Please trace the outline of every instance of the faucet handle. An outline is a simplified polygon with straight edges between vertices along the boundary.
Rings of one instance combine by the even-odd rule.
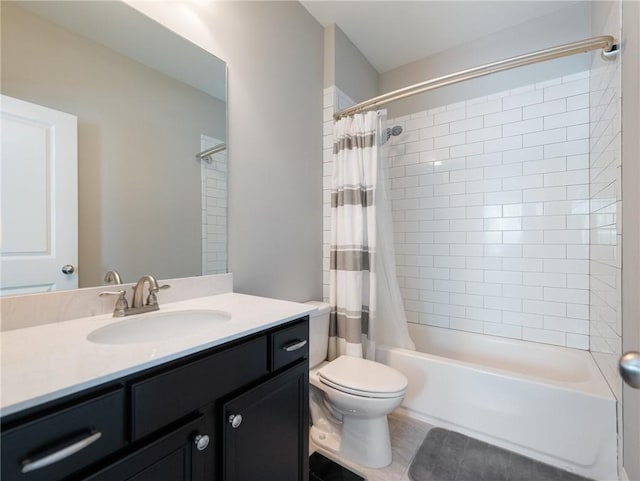
[[[98,296],[115,295],[122,297],[120,298],[125,298],[126,296],[126,291],[124,290],[121,290],[117,291],[104,291],[98,294],[100,295]]]
[[[149,290],[149,294],[147,298],[146,304],[149,305],[157,305],[158,302],[157,299],[156,293],[160,290],[165,290],[170,288],[171,286],[167,284],[161,286],[157,286],[157,283],[155,287],[150,287]]]
[[[121,290],[119,291],[105,291],[100,293],[99,296],[114,295],[118,296],[114,309],[113,314],[114,317],[121,317],[125,316],[125,312],[128,308],[128,302],[126,298],[126,290]]]

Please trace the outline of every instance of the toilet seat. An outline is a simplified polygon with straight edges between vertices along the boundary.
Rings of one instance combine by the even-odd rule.
[[[343,392],[361,397],[378,398],[392,398],[404,396],[408,385],[408,380],[403,374],[383,364],[368,360],[349,356],[343,356],[321,367],[318,371],[318,377],[321,383]]]

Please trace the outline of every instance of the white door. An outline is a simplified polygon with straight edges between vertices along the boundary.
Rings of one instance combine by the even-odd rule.
[[[77,261],[77,118],[72,115],[3,95],[0,99],[1,118],[0,131],[1,152],[0,161],[0,295],[10,295],[76,288],[78,284]]]

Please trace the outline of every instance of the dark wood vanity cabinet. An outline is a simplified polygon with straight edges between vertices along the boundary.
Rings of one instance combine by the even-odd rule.
[[[301,363],[264,383],[231,399],[223,405],[223,414],[224,424],[222,442],[223,481],[289,480],[302,480],[308,477],[308,422],[306,414],[308,410],[308,363]]]
[[[115,386],[105,392],[75,401],[41,415],[23,421],[7,429],[3,422],[0,444],[1,453],[0,458],[2,480],[54,481],[60,479],[65,479],[71,474],[81,470],[119,450],[126,446],[125,417],[125,391],[123,387]],[[74,450],[78,451],[57,461],[52,456]]]
[[[129,455],[86,477],[82,477],[83,481],[113,481],[117,480],[128,481],[203,481],[207,479],[205,475],[205,468],[208,457],[204,451],[199,451],[194,441],[195,437],[206,430],[206,422],[203,415],[199,415],[193,420],[174,430],[146,444]]]
[[[272,329],[161,365],[73,396],[3,418],[1,438],[1,480],[7,481],[308,481],[308,341],[308,316]]]

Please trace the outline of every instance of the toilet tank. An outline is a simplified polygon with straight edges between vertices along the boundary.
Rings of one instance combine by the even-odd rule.
[[[310,301],[305,304],[313,305],[319,309],[315,312],[310,314],[309,331],[309,358],[310,368],[314,367],[326,360],[328,347],[329,329],[330,305],[319,301]]]

